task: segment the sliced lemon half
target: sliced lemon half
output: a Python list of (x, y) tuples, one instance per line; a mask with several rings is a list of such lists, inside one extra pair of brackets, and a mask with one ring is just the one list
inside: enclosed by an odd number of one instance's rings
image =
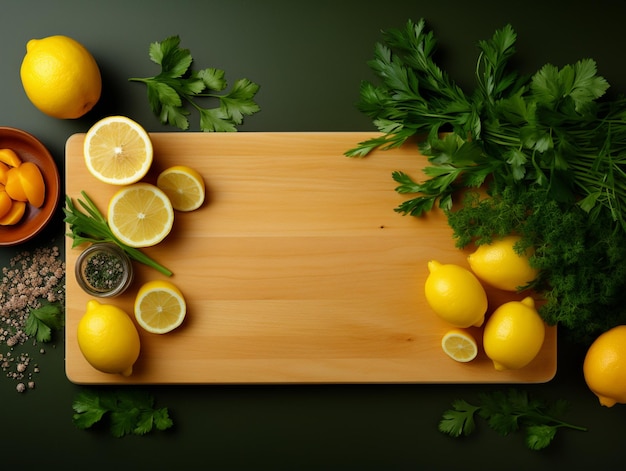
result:
[(199, 208), (203, 204), (205, 197), (205, 184), (203, 179), (199, 172), (192, 168), (182, 165), (178, 165), (169, 168), (160, 173), (156, 183), (159, 188), (165, 192), (170, 199), (175, 210), (184, 211), (192, 211)]
[(153, 280), (145, 283), (139, 290), (135, 300), (134, 309), (135, 316), (138, 323), (142, 328), (151, 333), (160, 334), (168, 333), (181, 325), (186, 315), (186, 303), (183, 295), (179, 288), (171, 282), (163, 280)]
[(146, 183), (137, 183), (124, 187), (117, 191), (110, 200), (108, 207), (108, 223), (113, 234), (122, 242), (132, 247), (147, 247), (155, 245), (162, 241), (170, 232), (173, 226), (174, 214), (172, 205), (166, 194), (154, 185)]
[(153, 161), (153, 147), (150, 137), (143, 127), (136, 122), (125, 116), (109, 116), (98, 121), (87, 131), (84, 142), (84, 159), (89, 172), (100, 181), (116, 185), (128, 185), (139, 181), (146, 175)]
[(452, 329), (444, 334), (441, 344), (444, 352), (455, 361), (462, 362), (468, 362), (473, 360), (478, 355), (478, 348), (477, 343), (473, 336), (469, 333), (460, 329)]

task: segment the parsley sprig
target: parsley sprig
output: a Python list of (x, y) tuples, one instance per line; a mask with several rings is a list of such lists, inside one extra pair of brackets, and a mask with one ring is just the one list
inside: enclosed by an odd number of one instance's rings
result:
[(64, 325), (64, 310), (61, 303), (52, 303), (41, 299), (39, 308), (30, 309), (24, 328), (26, 334), (30, 337), (35, 337), (36, 341), (44, 343), (52, 340), (52, 330), (60, 330)]
[[(217, 68), (206, 68), (198, 71), (192, 70), (193, 59), (189, 50), (180, 47), (180, 36), (171, 36), (160, 42), (151, 43), (149, 47), (149, 57), (155, 63), (161, 66), (161, 72), (155, 76), (142, 78), (132, 77), (129, 81), (146, 83), (149, 104), (154, 114), (159, 117), (161, 122), (185, 130), (189, 129), (188, 111), (185, 107), (187, 102), (200, 114), (200, 129), (207, 132), (213, 131), (232, 132), (237, 131), (236, 126), (242, 124), (244, 117), (255, 113), (261, 109), (254, 99), (260, 87), (255, 83), (245, 78), (236, 80), (229, 92), (225, 91), (228, 85), (225, 76), (225, 71)], [(212, 108), (201, 107), (197, 98), (217, 99), (219, 106)]]
[(586, 428), (571, 424), (558, 419), (567, 409), (568, 403), (562, 399), (552, 403), (537, 399), (531, 398), (526, 391), (512, 389), (506, 392), (498, 392), (480, 394), (476, 405), (461, 399), (452, 402), (452, 408), (444, 412), (438, 427), (441, 432), (456, 438), (472, 434), (476, 429), (476, 415), (485, 420), (490, 428), (502, 436), (507, 436), (520, 430), (524, 433), (526, 446), (532, 450), (541, 450), (550, 445), (559, 429), (567, 428), (586, 432)]
[(166, 430), (173, 425), (167, 408), (155, 408), (154, 404), (155, 400), (150, 394), (136, 390), (97, 390), (87, 389), (80, 392), (72, 403), (72, 407), (74, 411), (73, 422), (79, 429), (88, 429), (108, 416), (111, 434), (115, 437), (120, 438), (126, 435), (144, 435), (154, 430)]

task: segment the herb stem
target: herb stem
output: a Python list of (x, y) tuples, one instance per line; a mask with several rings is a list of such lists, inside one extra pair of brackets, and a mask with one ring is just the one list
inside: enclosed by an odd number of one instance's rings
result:
[(85, 192), (80, 192), (85, 201), (78, 199), (77, 201), (86, 212), (87, 214), (84, 213), (77, 208), (70, 197), (66, 195), (66, 205), (64, 212), (66, 216), (64, 220), (69, 226), (70, 230), (66, 235), (73, 239), (73, 248), (85, 242), (101, 242), (105, 241), (114, 243), (127, 253), (130, 258), (148, 266), (167, 276), (172, 276), (172, 271), (157, 262), (138, 249), (127, 245), (120, 241), (111, 231), (105, 218)]

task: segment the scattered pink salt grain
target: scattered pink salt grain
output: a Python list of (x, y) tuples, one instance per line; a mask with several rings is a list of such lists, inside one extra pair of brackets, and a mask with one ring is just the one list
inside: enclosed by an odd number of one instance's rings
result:
[[(48, 247), (20, 253), (10, 260), (9, 266), (2, 269), (2, 277), (0, 281), (0, 367), (7, 377), (17, 381), (16, 390), (21, 393), (34, 388), (35, 384), (32, 375), (39, 372), (39, 365), (31, 366), (31, 356), (27, 353), (21, 353), (17, 351), (29, 338), (25, 331), (26, 322), (31, 310), (40, 308), (43, 301), (65, 305), (65, 264), (61, 259), (58, 247)], [(46, 352), (41, 348), (39, 354)]]

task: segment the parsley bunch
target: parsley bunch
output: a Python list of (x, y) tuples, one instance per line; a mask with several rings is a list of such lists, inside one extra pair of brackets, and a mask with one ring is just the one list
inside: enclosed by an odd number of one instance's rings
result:
[(439, 424), (438, 430), (455, 438), (472, 434), (476, 428), (475, 416), (477, 415), (486, 421), (489, 427), (502, 436), (507, 436), (520, 430), (524, 432), (526, 446), (532, 450), (540, 450), (546, 448), (555, 437), (558, 430), (562, 428), (568, 428), (586, 432), (586, 428), (570, 424), (556, 418), (564, 413), (567, 407), (567, 402), (562, 400), (552, 403), (530, 398), (528, 392), (512, 389), (507, 392), (484, 393), (479, 396), (478, 405), (472, 404), (464, 400), (455, 400), (452, 404), (452, 409), (445, 411)]
[(142, 435), (150, 432), (154, 429), (165, 430), (171, 427), (173, 423), (166, 408), (154, 408), (154, 399), (151, 395), (137, 390), (85, 390), (77, 395), (72, 405), (74, 411), (73, 422), (79, 429), (86, 429), (101, 421), (104, 417), (108, 415), (111, 434), (118, 438), (129, 434)]
[[(187, 116), (191, 113), (184, 107), (187, 102), (200, 113), (200, 127), (202, 131), (221, 131), (232, 132), (237, 130), (235, 126), (242, 124), (244, 117), (255, 113), (261, 109), (253, 99), (260, 87), (246, 78), (235, 81), (230, 91), (224, 92), (227, 87), (224, 70), (213, 68), (207, 68), (197, 71), (191, 69), (193, 60), (189, 50), (180, 47), (180, 36), (171, 36), (160, 42), (151, 43), (149, 47), (149, 57), (155, 63), (161, 66), (161, 71), (157, 76), (142, 78), (130, 78), (129, 81), (142, 82), (146, 84), (149, 104), (154, 114), (159, 117), (161, 122), (185, 130), (189, 128), (189, 122)], [(205, 108), (199, 105), (197, 98), (213, 98), (219, 102), (219, 106), (212, 108)]]
[(436, 41), (422, 19), (418, 22), (408, 21), (404, 29), (395, 29), (384, 33), (384, 42), (376, 45), (374, 58), (368, 64), (380, 80), (378, 86), (368, 82), (361, 83), (359, 109), (370, 117), (382, 135), (360, 143), (345, 154), (352, 157), (363, 157), (376, 148), (387, 149), (399, 146), (415, 135), (425, 136), (419, 147), (430, 163), (424, 170), (426, 180), (418, 183), (404, 171), (394, 172), (393, 177), (399, 184), (397, 192), (419, 194), (395, 209), (404, 214), (419, 215), (433, 208), (436, 202), (444, 209), (451, 209), (456, 190), (487, 185), (498, 190), (510, 186), (547, 189), (551, 198), (558, 201), (576, 203), (594, 218), (604, 210), (626, 231), (626, 119), (626, 100), (600, 101), (609, 87), (607, 81), (597, 74), (595, 61), (587, 59), (559, 68), (548, 63), (530, 77), (522, 76), (510, 68), (509, 60), (515, 52), (516, 33), (509, 24), (496, 32), (491, 39), (478, 43), (479, 55), (475, 71), (477, 85), (472, 93), (465, 93), (435, 62)]

